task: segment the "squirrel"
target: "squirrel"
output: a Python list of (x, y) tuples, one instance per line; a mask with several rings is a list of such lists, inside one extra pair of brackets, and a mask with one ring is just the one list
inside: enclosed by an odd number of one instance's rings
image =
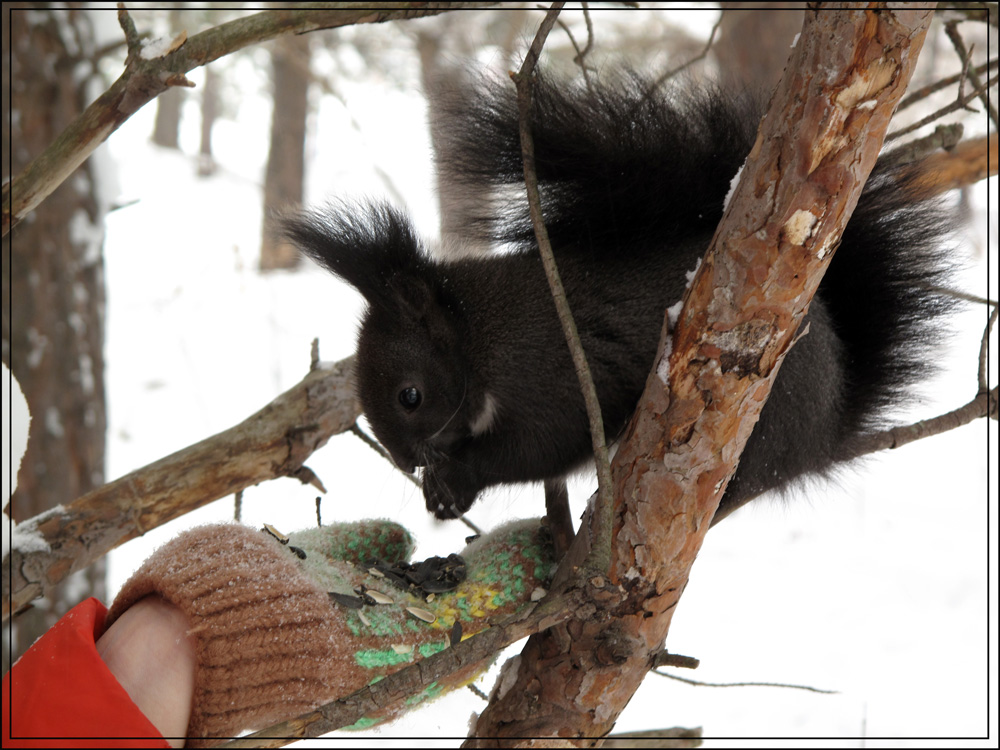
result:
[[(506, 246), (509, 251), (447, 260), (431, 257), (404, 214), (384, 203), (344, 204), (292, 214), (281, 221), (283, 234), (309, 256), (357, 289), (367, 302), (357, 341), (358, 394), (372, 431), (404, 472), (423, 466), (423, 490), (428, 510), (442, 520), (465, 514), (484, 487), (559, 478), (587, 463), (592, 450), (586, 409), (541, 263), (523, 192), (523, 169), (514, 94), (496, 82), (453, 93), (441, 102), (439, 170), (459, 186), (492, 187), (497, 197), (467, 219), (467, 238)], [(638, 402), (657, 350), (665, 309), (677, 303), (719, 223), (731, 182), (750, 152), (763, 108), (749, 97), (711, 86), (661, 85), (632, 71), (588, 87), (537, 78), (531, 118), (544, 221), (594, 380), (609, 441), (620, 435)], [(805, 319), (809, 332), (790, 350), (719, 507), (722, 512), (806, 475), (823, 475), (852, 456), (856, 438), (878, 427), (928, 372), (948, 301), (931, 289), (949, 274), (944, 241), (952, 227), (943, 209), (905, 189), (901, 170), (876, 165)]]

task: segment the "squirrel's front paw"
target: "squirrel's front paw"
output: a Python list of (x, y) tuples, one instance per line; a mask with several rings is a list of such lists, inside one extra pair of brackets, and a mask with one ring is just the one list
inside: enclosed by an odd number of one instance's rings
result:
[(426, 467), (423, 474), (423, 491), (427, 510), (440, 520), (459, 518), (472, 506), (480, 489), (469, 483), (456, 472), (442, 465)]

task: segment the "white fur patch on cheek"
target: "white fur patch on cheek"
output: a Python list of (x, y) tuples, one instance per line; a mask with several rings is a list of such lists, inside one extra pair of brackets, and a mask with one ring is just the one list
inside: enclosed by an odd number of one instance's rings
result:
[(478, 436), (490, 430), (494, 423), (497, 411), (497, 403), (488, 392), (485, 396), (482, 411), (470, 422), (470, 429), (473, 435)]

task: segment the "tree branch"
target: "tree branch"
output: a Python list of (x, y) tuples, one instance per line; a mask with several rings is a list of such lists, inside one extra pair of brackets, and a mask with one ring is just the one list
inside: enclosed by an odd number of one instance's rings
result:
[[(984, 87), (977, 71), (971, 68), (967, 69), (967, 77), (977, 92), (982, 103), (989, 115), (994, 127), (1000, 127), (997, 109), (990, 100), (988, 92)], [(958, 30), (958, 21), (950, 21), (945, 24), (945, 30), (954, 47), (956, 52), (967, 67), (971, 61), (971, 51), (966, 49), (964, 42)]]
[(996, 132), (986, 136), (961, 142), (951, 150), (932, 154), (905, 167), (905, 176), (900, 180), (914, 196), (924, 199), (932, 196), (970, 185), (997, 174), (998, 136)]
[[(933, 93), (961, 81), (965, 71), (946, 78), (936, 81), (908, 94), (901, 102), (897, 110), (897, 112), (909, 107), (924, 99)], [(987, 73), (998, 65), (998, 60), (995, 58), (973, 69), (978, 74), (983, 73)]]
[(590, 530), (594, 558), (587, 560), (606, 570), (610, 556), (611, 510), (612, 506), (610, 465), (600, 404), (575, 322), (568, 303), (543, 220), (535, 166), (534, 146), (531, 131), (532, 88), (535, 68), (542, 46), (564, 3), (557, 2), (552, 5), (540, 26), (519, 72), (511, 75), (516, 85), (522, 155), (529, 210), (543, 265), (561, 325), (569, 347), (586, 406), (598, 476), (597, 510), (594, 527)]
[(978, 394), (972, 401), (957, 409), (927, 420), (922, 420), (912, 424), (900, 426), (866, 436), (857, 443), (855, 452), (848, 459), (856, 458), (878, 451), (898, 448), (917, 440), (946, 432), (986, 416), (996, 419), (997, 409), (997, 387), (989, 391), (985, 391)]
[[(18, 525), (10, 559), (3, 564), (3, 616), (4, 620), (73, 572), (85, 568), (112, 549), (198, 507), (263, 481), (283, 476), (298, 476), (305, 460), (332, 436), (350, 429), (360, 413), (354, 394), (353, 357), (313, 370), (303, 380), (238, 425), (133, 472), (83, 496), (65, 507), (60, 506)], [(18, 540), (31, 537), (31, 545), (19, 547)]]
[(130, 48), (125, 70), (116, 82), (71, 123), (53, 142), (18, 175), (2, 187), (2, 236), (27, 215), (86, 160), (92, 152), (140, 108), (173, 85), (190, 85), (183, 74), (238, 50), (289, 33), (300, 33), (352, 25), (425, 17), (460, 8), (482, 8), (496, 3), (317, 2), (298, 4), (294, 10), (269, 10), (232, 21), (197, 34), (158, 58), (144, 59), (125, 7), (119, 3), (119, 15)]
[(967, 95), (959, 97), (957, 100), (914, 123), (890, 134), (884, 139), (887, 143), (916, 130), (946, 115), (963, 108), (974, 99), (978, 98), (981, 94), (997, 84), (998, 76), (994, 75), (986, 81), (983, 85)]

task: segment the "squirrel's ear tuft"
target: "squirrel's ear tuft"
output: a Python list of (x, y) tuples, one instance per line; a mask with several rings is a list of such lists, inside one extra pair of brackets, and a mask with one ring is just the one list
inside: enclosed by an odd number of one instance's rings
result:
[(364, 205), (334, 204), (322, 209), (307, 210), (278, 216), (277, 230), (306, 255), (357, 289), (370, 304), (377, 306), (413, 302), (399, 299), (400, 279), (424, 278), (432, 268), (410, 223), (402, 213), (383, 202)]

